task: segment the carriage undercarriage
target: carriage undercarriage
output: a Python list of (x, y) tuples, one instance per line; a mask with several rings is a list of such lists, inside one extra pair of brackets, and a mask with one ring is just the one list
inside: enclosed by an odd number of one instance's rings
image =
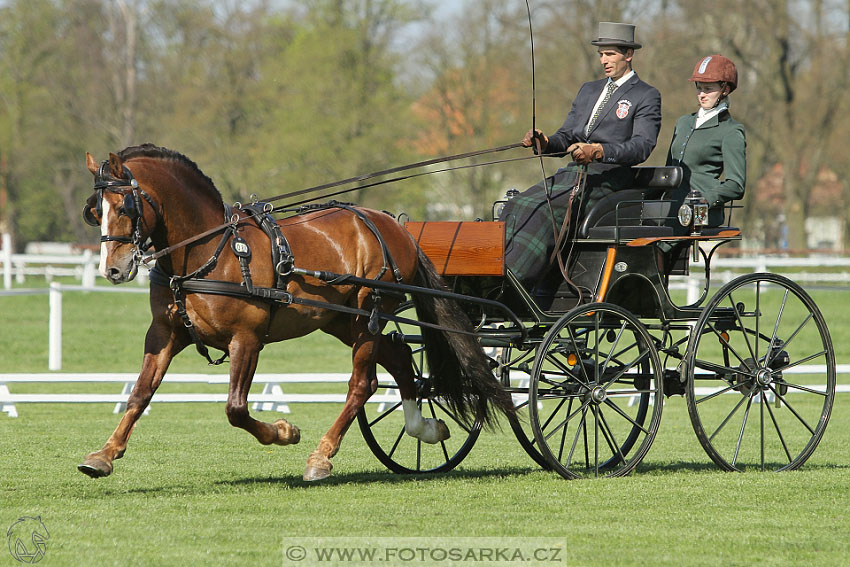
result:
[[(831, 339), (824, 319), (811, 297), (793, 281), (775, 274), (757, 273), (737, 277), (709, 297), (710, 262), (716, 248), (740, 237), (740, 230), (730, 226), (703, 230), (699, 236), (675, 237), (645, 212), (663, 202), (647, 200), (645, 192), (628, 194), (613, 205), (614, 213), (576, 239), (570, 271), (574, 283), (566, 283), (558, 270), (529, 291), (507, 270), (496, 276), (485, 266), (481, 275), (462, 261), (451, 267), (452, 254), (465, 259), (493, 254), (482, 250), (480, 239), (464, 242), (461, 224), (472, 225), (478, 235), (488, 225), (500, 235), (500, 223), (446, 223), (451, 237), (430, 240), (420, 224), (408, 228), (429, 256), (434, 257), (452, 291), (466, 296), (464, 303), (496, 376), (511, 393), (518, 411), (509, 423), (520, 444), (536, 463), (567, 478), (629, 475), (647, 454), (659, 428), (665, 396), (684, 395), (692, 425), (704, 450), (719, 467), (727, 471), (797, 469), (811, 456), (825, 432), (835, 393), (835, 363)], [(358, 420), (367, 443), (382, 463), (395, 472), (438, 472), (452, 469), (468, 455), (480, 433), (480, 422), (466, 428), (429, 389), (427, 365), (416, 328), (395, 323), (397, 335), (417, 351), (418, 399), (423, 414), (448, 421), (455, 437), (432, 446), (404, 435), (404, 421), (392, 405), (361, 410)], [(669, 293), (669, 275), (686, 273), (694, 243), (707, 268), (703, 296), (692, 305), (679, 306)], [(505, 310), (517, 316), (507, 320)]]

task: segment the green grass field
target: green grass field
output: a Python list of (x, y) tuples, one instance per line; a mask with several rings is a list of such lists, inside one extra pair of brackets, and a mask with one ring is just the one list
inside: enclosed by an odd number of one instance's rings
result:
[[(303, 429), (300, 446), (264, 448), (245, 432), (229, 427), (222, 404), (155, 404), (150, 415), (142, 418), (112, 476), (92, 481), (75, 470), (85, 454), (100, 447), (119, 421), (109, 405), (21, 405), (17, 420), (0, 413), (0, 534), (21, 516), (40, 516), (51, 534), (42, 565), (282, 565), (284, 546), (320, 536), (381, 537), (489, 537), (558, 538), (565, 543), (568, 565), (845, 565), (850, 563), (850, 449), (850, 395), (838, 394), (827, 433), (811, 459), (799, 472), (724, 474), (705, 455), (692, 431), (683, 397), (667, 399), (658, 437), (643, 464), (629, 478), (569, 481), (538, 468), (519, 446), (506, 424), (502, 431), (484, 432), (472, 452), (456, 471), (434, 476), (400, 476), (387, 472), (369, 451), (354, 425), (335, 460), (334, 476), (318, 485), (301, 481), (305, 460), (338, 412), (338, 405), (296, 404), (288, 418)], [(64, 372), (130, 372), (137, 371), (148, 318), (146, 295), (66, 293), (64, 300)], [(0, 297), (0, 372), (45, 372), (47, 368), (47, 296)], [(348, 351), (320, 334), (267, 348), (261, 359), (259, 372), (348, 371)], [(845, 292), (815, 292), (814, 296), (829, 322), (839, 364), (850, 362), (849, 326), (842, 312), (850, 296)], [(173, 372), (208, 372), (205, 362), (190, 348), (174, 361)], [(1, 546), (0, 567), (19, 563)], [(16, 385), (13, 391), (44, 391), (32, 386)], [(278, 414), (262, 414), (262, 419), (273, 421)]]

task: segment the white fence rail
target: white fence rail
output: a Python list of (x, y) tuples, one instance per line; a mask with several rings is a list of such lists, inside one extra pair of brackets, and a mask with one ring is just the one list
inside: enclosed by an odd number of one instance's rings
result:
[[(114, 404), (113, 414), (124, 411), (128, 397), (137, 378), (137, 374), (124, 373), (64, 374), (43, 373), (39, 374), (12, 373), (0, 375), (0, 413), (6, 413), (11, 417), (18, 417), (17, 405), (33, 403), (105, 403)], [(346, 395), (342, 393), (287, 393), (283, 391), (284, 384), (334, 384), (347, 383), (350, 375), (339, 373), (318, 374), (304, 373), (300, 374), (256, 374), (253, 382), (264, 386), (261, 394), (249, 393), (248, 400), (256, 411), (273, 411), (290, 413), (289, 403), (344, 403)], [(83, 393), (11, 393), (9, 385), (40, 383), (64, 384), (75, 383), (108, 383), (119, 384), (123, 387), (120, 393), (105, 394)], [(224, 403), (227, 399), (227, 392), (197, 392), (193, 393), (156, 393), (151, 403)], [(225, 374), (168, 374), (164, 381), (168, 383), (222, 385), (229, 384), (229, 376)], [(825, 372), (825, 367), (817, 365), (801, 365), (784, 371), (783, 375), (821, 374)], [(396, 403), (400, 400), (397, 389), (388, 389), (382, 394), (373, 395), (368, 401), (372, 403), (387, 404)], [(527, 388), (529, 384), (529, 375), (515, 372), (512, 378), (515, 386)], [(850, 364), (841, 364), (836, 367), (837, 375), (850, 374)], [(526, 402), (527, 394), (513, 394), (515, 404)], [(842, 393), (850, 392), (850, 384), (837, 385), (836, 391)], [(718, 390), (710, 388), (697, 388), (698, 395), (706, 395)], [(385, 383), (392, 378), (387, 374), (378, 374), (378, 380)]]
[[(113, 414), (123, 412), (129, 395), (139, 374), (121, 373), (110, 374), (50, 373), (10, 373), (0, 375), (0, 413), (6, 412), (10, 417), (18, 417), (17, 404), (38, 403), (105, 403), (114, 404)], [(346, 393), (284, 393), (283, 384), (323, 383), (328, 384), (347, 383), (351, 375), (339, 373), (315, 374), (307, 373), (295, 374), (256, 374), (252, 383), (264, 385), (262, 394), (249, 393), (248, 402), (253, 404), (254, 411), (275, 411), (290, 414), (289, 403), (345, 403)], [(63, 384), (76, 383), (109, 383), (122, 385), (121, 393), (104, 394), (82, 393), (12, 393), (8, 387), (13, 384), (34, 384), (39, 383)], [(151, 403), (223, 403), (227, 401), (227, 390), (222, 392), (204, 393), (156, 393)], [(165, 379), (167, 383), (218, 385), (229, 384), (229, 374), (167, 374)], [(373, 395), (368, 402), (382, 404), (397, 403), (400, 399), (397, 389), (387, 389), (385, 393)], [(380, 381), (392, 380), (388, 374), (377, 374)]]

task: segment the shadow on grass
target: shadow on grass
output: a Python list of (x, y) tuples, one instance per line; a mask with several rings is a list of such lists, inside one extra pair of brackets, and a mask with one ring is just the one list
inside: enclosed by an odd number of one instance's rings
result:
[(443, 479), (479, 479), (509, 477), (519, 477), (540, 471), (540, 468), (512, 467), (504, 467), (491, 469), (473, 469), (457, 470), (439, 473), (397, 474), (388, 471), (366, 472), (335, 473), (330, 477), (321, 481), (313, 482), (304, 481), (300, 476), (256, 477), (218, 481), (217, 485), (233, 486), (263, 484), (279, 484), (290, 488), (374, 483), (387, 484), (401, 484), (426, 481), (437, 481)]
[[(679, 461), (667, 463), (642, 463), (633, 474), (638, 476), (643, 473), (649, 474), (668, 473), (676, 473), (685, 471), (697, 473), (727, 473), (732, 471), (725, 471), (712, 462), (687, 462)], [(801, 466), (797, 471), (831, 470), (845, 470), (850, 469), (850, 464), (826, 463), (808, 463)], [(765, 473), (772, 473), (787, 463), (766, 463)], [(762, 472), (759, 465), (749, 465), (743, 472), (752, 474)], [(787, 473), (796, 471), (781, 471)]]

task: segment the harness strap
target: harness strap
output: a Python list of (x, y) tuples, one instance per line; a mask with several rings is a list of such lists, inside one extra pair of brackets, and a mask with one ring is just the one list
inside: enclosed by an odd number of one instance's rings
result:
[(394, 261), (385, 240), (377, 227), (372, 220), (367, 217), (364, 213), (348, 203), (343, 203), (332, 200), (326, 206), (343, 209), (350, 212), (358, 217), (373, 234), (379, 242), (381, 249), (384, 263), (382, 269), (374, 279), (381, 279), (388, 269), (392, 270), (393, 276), (399, 284), (403, 279), (401, 272)]
[(291, 248), (280, 227), (270, 213), (275, 209), (269, 203), (258, 202), (247, 205), (243, 205), (241, 209), (248, 212), (271, 240), (272, 263), (277, 277), (275, 286), (281, 288), (285, 287), (285, 277), (290, 274), (294, 266), (294, 258)]

